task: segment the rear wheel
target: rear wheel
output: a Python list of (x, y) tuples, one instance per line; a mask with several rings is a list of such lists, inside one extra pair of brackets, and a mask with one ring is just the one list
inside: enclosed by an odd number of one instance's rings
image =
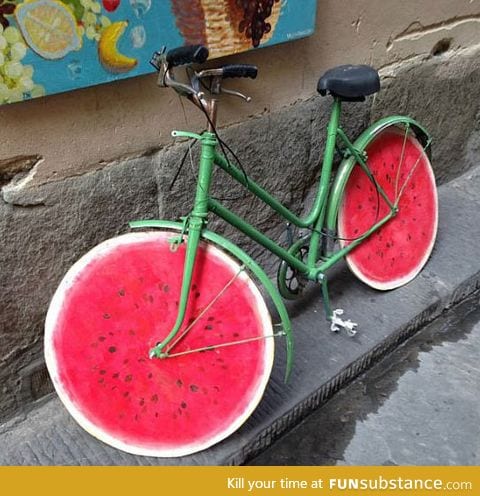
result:
[(185, 256), (185, 242), (175, 251), (171, 250), (172, 237), (179, 234), (169, 231), (128, 234), (106, 241), (89, 252), (70, 269), (54, 295), (46, 320), (45, 350), (47, 365), (59, 396), (70, 413), (84, 429), (99, 439), (117, 448), (135, 454), (164, 457), (182, 456), (202, 450), (226, 438), (242, 425), (259, 403), (271, 373), (274, 349), (271, 319), (261, 294), (243, 267), (212, 243), (200, 242), (186, 318), (178, 340), (166, 359), (149, 359), (149, 351), (170, 332), (176, 318)]
[(346, 260), (350, 268), (357, 277), (371, 287), (381, 290), (394, 289), (411, 281), (420, 271), (426, 263), (432, 251), (437, 233), (438, 217), (437, 193), (433, 171), (427, 154), (422, 145), (416, 138), (408, 124), (404, 126), (392, 125), (381, 130), (366, 146), (367, 165), (375, 180), (374, 183), (358, 163), (354, 166), (346, 185), (338, 219), (338, 233), (342, 246), (347, 246), (353, 240), (361, 236), (391, 211), (389, 205), (376, 189), (375, 182), (383, 189), (391, 203), (398, 205), (398, 213), (383, 226), (346, 256)]

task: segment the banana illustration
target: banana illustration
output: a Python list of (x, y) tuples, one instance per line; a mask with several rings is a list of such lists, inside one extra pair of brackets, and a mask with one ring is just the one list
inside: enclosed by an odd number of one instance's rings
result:
[(100, 60), (105, 69), (113, 73), (123, 73), (132, 70), (137, 64), (137, 60), (119, 53), (117, 45), (118, 41), (125, 31), (128, 25), (128, 21), (119, 21), (113, 23), (104, 30), (101, 35), (98, 46), (98, 51)]

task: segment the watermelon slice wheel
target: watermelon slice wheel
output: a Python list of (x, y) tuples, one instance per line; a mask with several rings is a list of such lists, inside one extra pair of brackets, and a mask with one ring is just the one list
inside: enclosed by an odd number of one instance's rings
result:
[[(371, 287), (380, 290), (389, 290), (402, 286), (416, 277), (428, 260), (435, 242), (438, 225), (438, 200), (434, 174), (427, 153), (408, 125), (404, 127), (391, 125), (378, 132), (365, 147), (368, 168), (392, 204), (396, 204), (398, 208), (397, 214), (373, 234), (346, 255), (346, 262), (353, 273), (362, 281)], [(374, 183), (357, 163), (353, 169), (346, 184), (338, 216), (338, 234), (342, 248), (353, 240), (360, 237), (389, 213), (390, 207), (377, 191)]]
[[(50, 304), (45, 324), (45, 354), (47, 366), (60, 399), (74, 419), (90, 434), (109, 445), (132, 454), (162, 457), (176, 457), (195, 453), (216, 444), (236, 431), (254, 411), (263, 396), (273, 365), (274, 344), (271, 319), (263, 298), (245, 269), (223, 251), (211, 243), (201, 242), (196, 262), (185, 327), (197, 318), (197, 322), (172, 351), (183, 352), (225, 343), (252, 339), (247, 343), (186, 354), (177, 358), (148, 359), (149, 350), (169, 332), (175, 319), (185, 254), (185, 242), (175, 253), (170, 250), (171, 238), (176, 234), (168, 230), (144, 233), (131, 233), (108, 240), (94, 248), (73, 265), (60, 284)], [(228, 282), (234, 280), (232, 284), (207, 312), (201, 313)]]

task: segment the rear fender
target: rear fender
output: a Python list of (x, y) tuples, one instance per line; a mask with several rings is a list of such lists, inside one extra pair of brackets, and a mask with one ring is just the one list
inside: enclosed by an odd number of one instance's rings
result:
[[(353, 144), (356, 150), (363, 152), (372, 140), (381, 132), (389, 126), (408, 125), (425, 150), (429, 159), (431, 159), (431, 138), (427, 131), (417, 121), (405, 116), (392, 116), (380, 120), (374, 123), (361, 134)], [(336, 233), (338, 213), (345, 188), (350, 175), (356, 163), (355, 156), (350, 156), (342, 161), (340, 165), (330, 192), (328, 208), (327, 209), (326, 227), (329, 233)]]

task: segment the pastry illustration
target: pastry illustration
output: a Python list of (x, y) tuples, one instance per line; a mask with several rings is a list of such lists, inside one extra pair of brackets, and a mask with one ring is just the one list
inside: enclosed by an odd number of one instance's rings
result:
[(175, 16), (177, 25), (185, 40), (186, 44), (203, 44), (209, 46), (211, 57), (216, 57), (230, 53), (237, 53), (259, 45), (269, 40), (272, 36), (279, 18), (282, 4), (281, 0), (172, 0), (172, 9)]

